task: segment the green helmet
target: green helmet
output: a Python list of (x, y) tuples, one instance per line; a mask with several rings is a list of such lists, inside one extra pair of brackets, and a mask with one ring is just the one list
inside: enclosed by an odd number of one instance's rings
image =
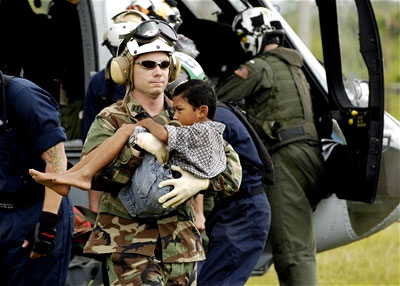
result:
[(205, 80), (206, 76), (200, 64), (192, 57), (184, 53), (180, 52), (174, 52), (174, 55), (179, 58), (181, 66), (181, 73), (179, 77), (174, 81), (168, 84), (165, 91), (167, 95), (171, 95), (176, 87), (181, 84), (187, 81), (192, 79), (196, 79)]

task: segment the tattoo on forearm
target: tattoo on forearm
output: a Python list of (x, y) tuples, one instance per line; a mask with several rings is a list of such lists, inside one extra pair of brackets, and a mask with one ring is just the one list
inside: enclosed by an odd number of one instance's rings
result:
[(58, 150), (57, 151), (57, 146), (53, 146), (46, 151), (47, 156), (46, 157), (46, 163), (48, 166), (52, 166), (54, 174), (55, 173), (60, 173), (63, 171), (62, 168), (62, 158)]

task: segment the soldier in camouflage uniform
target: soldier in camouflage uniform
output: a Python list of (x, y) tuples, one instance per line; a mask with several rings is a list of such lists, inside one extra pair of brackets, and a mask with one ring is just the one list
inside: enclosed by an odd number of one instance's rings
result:
[(270, 152), (275, 170), (274, 186), (266, 186), (272, 217), (269, 239), (272, 245), (274, 265), (281, 285), (316, 285), (317, 281), (315, 256), (316, 248), (313, 224), (313, 210), (320, 199), (317, 190), (318, 179), (323, 173), (323, 161), (313, 117), (309, 85), (301, 69), (303, 62), (301, 55), (295, 50), (280, 47), (282, 31), (276, 31), (271, 27), (269, 18), (273, 12), (265, 8), (251, 8), (241, 13), (234, 19), (233, 28), (243, 37), (241, 43), (245, 51), (254, 57), (239, 67), (231, 77), (216, 89), (219, 101), (244, 102), (242, 108), (246, 110), (254, 126)]
[[(182, 174), (182, 178), (170, 180), (176, 196), (162, 204), (167, 207), (176, 203), (179, 196), (181, 200), (188, 198), (177, 210), (157, 219), (140, 219), (131, 217), (118, 198), (118, 190), (129, 181), (136, 167), (140, 164), (142, 159), (130, 144), (126, 145), (111, 164), (96, 175), (93, 184), (94, 189), (104, 191), (100, 204), (97, 220), (84, 251), (89, 254), (105, 254), (108, 266), (108, 274), (111, 285), (195, 285), (197, 261), (205, 259), (200, 234), (193, 222), (194, 218), (192, 206), (193, 195), (208, 186), (218, 196), (230, 195), (238, 190), (241, 179), (241, 169), (238, 157), (230, 145), (226, 145), (225, 150), (227, 157), (227, 168), (223, 173), (212, 179), (199, 179), (189, 174)], [(120, 57), (115, 59), (111, 65), (111, 77), (119, 84), (127, 84), (127, 92), (123, 100), (104, 109), (96, 118), (90, 129), (83, 148), (83, 155), (87, 154), (109, 137), (124, 123), (133, 123), (150, 116), (164, 119), (167, 124), (172, 117), (171, 101), (163, 94), (166, 85), (175, 79), (179, 72), (173, 60), (173, 32), (163, 25), (154, 21), (147, 21), (141, 24), (142, 30), (151, 29), (151, 23), (155, 31), (153, 39), (140, 38), (143, 41), (135, 40), (141, 36), (137, 34), (127, 40), (127, 48)], [(170, 62), (169, 68), (165, 68), (165, 60)]]

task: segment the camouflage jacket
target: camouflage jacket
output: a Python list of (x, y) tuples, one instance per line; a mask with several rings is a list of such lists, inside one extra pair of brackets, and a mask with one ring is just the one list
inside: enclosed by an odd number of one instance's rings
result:
[[(157, 240), (161, 240), (163, 263), (200, 261), (205, 258), (200, 234), (193, 222), (194, 216), (192, 206), (192, 199), (179, 206), (177, 210), (157, 220), (146, 220), (131, 217), (118, 199), (116, 189), (129, 181), (135, 169), (140, 163), (142, 158), (135, 156), (136, 152), (127, 143), (116, 159), (98, 175), (97, 173), (94, 183), (96, 190), (101, 184), (104, 194), (101, 200), (99, 212), (94, 228), (85, 247), (84, 253), (105, 253), (120, 252), (135, 253), (147, 256), (154, 256)], [(134, 122), (148, 116), (140, 105), (132, 96), (128, 95), (123, 100), (102, 110), (90, 128), (83, 150), (84, 155), (91, 151), (107, 138), (113, 135), (118, 128), (124, 123)], [(211, 180), (212, 189), (208, 190), (219, 196), (225, 196), (233, 194), (239, 189), (241, 180), (241, 168), (238, 156), (231, 146), (226, 143), (225, 150), (227, 157), (227, 168), (224, 172)], [(156, 118), (163, 118), (167, 124), (171, 116), (171, 103), (166, 97), (164, 108)]]

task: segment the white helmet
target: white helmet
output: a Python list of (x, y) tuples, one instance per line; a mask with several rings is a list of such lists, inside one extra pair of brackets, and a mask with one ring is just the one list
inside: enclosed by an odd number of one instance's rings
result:
[(165, 52), (170, 56), (169, 82), (174, 81), (180, 72), (180, 65), (179, 58), (173, 56), (174, 46), (177, 40), (177, 35), (173, 28), (166, 22), (159, 20), (150, 20), (140, 23), (132, 32), (128, 34), (120, 45), (125, 48), (121, 55), (113, 59), (110, 66), (111, 76), (114, 82), (121, 85), (130, 82), (132, 67), (134, 59), (142, 54), (153, 52)]
[(243, 11), (235, 17), (232, 26), (233, 31), (236, 31), (238, 35), (242, 37), (241, 40), (241, 45), (244, 51), (254, 56), (258, 55), (262, 48), (263, 38), (265, 33), (274, 30), (271, 26), (270, 22), (272, 15), (272, 11), (264, 7), (254, 7)]
[(106, 45), (109, 50), (114, 57), (117, 56), (117, 51), (122, 41), (121, 37), (128, 34), (136, 28), (140, 23), (144, 21), (149, 20), (148, 16), (141, 12), (133, 10), (123, 11), (117, 14), (112, 18), (113, 22), (108, 31), (106, 31), (103, 37), (104, 40), (103, 45)]
[(168, 52), (166, 53), (171, 54), (174, 52), (174, 48), (167, 41), (160, 37), (151, 42), (143, 44), (138, 43), (138, 41), (133, 38), (130, 39), (127, 43), (127, 48), (130, 54), (135, 57), (145, 53), (154, 52)]
[(159, 51), (166, 52), (172, 54), (176, 43), (178, 38), (176, 33), (169, 23), (161, 20), (149, 20), (143, 22), (138, 25), (136, 29), (126, 36), (124, 42), (130, 54), (135, 57), (144, 53), (155, 52)]
[(187, 54), (180, 52), (175, 52), (174, 54), (179, 57), (181, 65), (182, 68), (181, 73), (186, 73), (188, 79), (198, 79), (205, 80), (206, 76), (203, 69), (199, 63), (191, 56)]
[(203, 69), (199, 63), (191, 56), (187, 54), (180, 52), (175, 52), (174, 55), (179, 58), (181, 66), (180, 74), (177, 79), (169, 83), (166, 88), (165, 92), (171, 96), (173, 93), (176, 87), (183, 83), (193, 79), (206, 80), (206, 76)]
[(182, 22), (180, 12), (176, 6), (176, 1), (166, 0), (133, 0), (130, 5), (127, 9), (132, 9), (140, 11), (146, 14), (151, 17), (160, 17), (164, 20), (168, 22), (176, 31)]

